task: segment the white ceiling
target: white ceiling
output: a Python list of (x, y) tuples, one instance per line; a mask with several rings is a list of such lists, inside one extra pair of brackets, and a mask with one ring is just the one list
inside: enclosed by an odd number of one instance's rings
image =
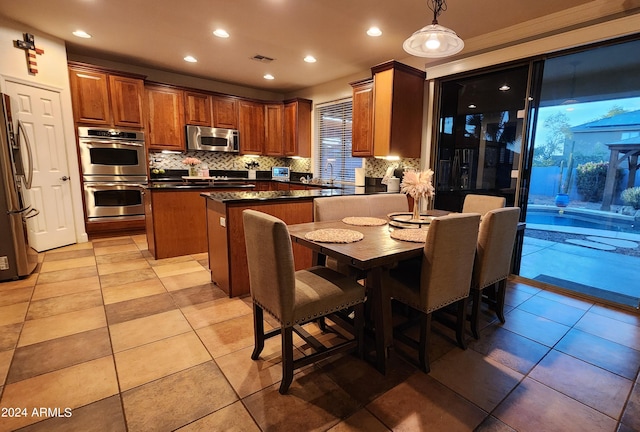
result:
[[(358, 73), (384, 61), (408, 59), (402, 48), (403, 41), (415, 31), (431, 22), (433, 17), (425, 0), (145, 0), (5, 0), (0, 6), (1, 15), (67, 41), (68, 52), (107, 59), (276, 92), (287, 93)], [(439, 23), (455, 30), (463, 40), (477, 37), (553, 13), (588, 3), (593, 0), (448, 0), (448, 8), (439, 18)], [(366, 29), (373, 25), (380, 27), (384, 34), (376, 39), (366, 35)], [(232, 37), (225, 39), (215, 38), (211, 32), (219, 27), (227, 30)], [(71, 33), (79, 28), (93, 35), (91, 39), (77, 39)], [(273, 62), (266, 64), (250, 59), (257, 54), (273, 58)], [(414, 59), (404, 62), (421, 67), (430, 60)], [(311, 65), (302, 60), (309, 53), (319, 60)], [(198, 58), (198, 63), (187, 63), (183, 59), (187, 54)], [(276, 80), (268, 81), (262, 78), (265, 73), (273, 74)]]

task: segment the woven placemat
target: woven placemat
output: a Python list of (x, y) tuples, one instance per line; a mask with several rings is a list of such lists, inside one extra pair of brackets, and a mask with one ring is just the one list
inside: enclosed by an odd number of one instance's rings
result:
[(364, 236), (361, 232), (344, 229), (320, 229), (318, 230), (312, 231), (305, 234), (305, 238), (312, 241), (331, 243), (350, 243), (362, 240)]
[(407, 241), (421, 243), (425, 243), (428, 231), (428, 229), (396, 229), (390, 233), (390, 237), (398, 240)]
[(343, 223), (351, 225), (360, 226), (381, 226), (386, 224), (388, 222), (385, 220), (380, 218), (370, 217), (346, 217), (342, 219)]

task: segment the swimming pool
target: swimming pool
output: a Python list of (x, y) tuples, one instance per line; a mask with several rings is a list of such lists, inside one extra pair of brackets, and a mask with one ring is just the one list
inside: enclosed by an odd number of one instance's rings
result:
[(564, 226), (605, 230), (623, 232), (636, 233), (640, 233), (640, 224), (635, 221), (633, 217), (621, 215), (614, 213), (585, 209), (559, 208), (550, 206), (534, 205), (529, 205), (527, 211), (526, 224), (535, 224)]

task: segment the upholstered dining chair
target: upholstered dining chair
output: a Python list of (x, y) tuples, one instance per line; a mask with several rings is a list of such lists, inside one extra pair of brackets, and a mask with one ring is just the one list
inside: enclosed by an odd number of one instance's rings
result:
[(420, 368), (425, 372), (429, 373), (428, 344), (432, 313), (451, 304), (457, 303), (457, 311), (455, 324), (456, 338), (459, 346), (465, 350), (464, 330), (466, 325), (466, 309), (472, 274), (480, 220), (480, 215), (459, 213), (436, 218), (430, 224), (421, 260), (409, 260), (400, 264), (396, 269), (390, 270), (383, 280), (388, 287), (392, 298), (405, 304), (420, 313), (420, 334), (418, 342), (403, 333), (404, 324), (394, 328), (394, 337), (413, 348), (417, 348)]
[(489, 211), (494, 209), (506, 207), (506, 200), (504, 197), (500, 197), (487, 195), (470, 194), (465, 196), (462, 211), (464, 213), (479, 213), (482, 217)]
[(512, 255), (520, 212), (520, 207), (507, 207), (488, 211), (483, 218), (479, 231), (477, 249), (472, 279), (471, 292), (472, 299), (471, 330), (475, 339), (479, 339), (478, 326), (481, 303), (484, 289), (497, 286), (495, 297), (495, 312), (501, 322), (505, 323), (504, 312), (504, 304), (507, 278), (510, 273)]
[[(266, 339), (280, 334), (282, 345), (282, 379), (279, 392), (285, 395), (293, 379), (294, 370), (337, 353), (357, 350), (358, 354), (362, 356), (364, 323), (363, 304), (365, 297), (365, 288), (349, 277), (323, 266), (318, 266), (295, 272), (291, 241), (287, 226), (282, 220), (267, 214), (253, 210), (243, 210), (243, 218), (251, 296), (253, 301), (255, 346), (251, 358), (257, 360), (263, 348)], [(354, 338), (331, 347), (325, 347), (299, 326), (305, 323), (350, 307), (354, 307)], [(293, 331), (318, 351), (295, 360), (293, 356)], [(266, 311), (280, 323), (280, 327), (264, 332), (264, 311)]]

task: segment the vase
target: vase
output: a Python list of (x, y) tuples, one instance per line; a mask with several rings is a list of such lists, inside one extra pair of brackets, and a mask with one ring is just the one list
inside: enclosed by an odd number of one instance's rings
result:
[(562, 193), (558, 193), (555, 198), (555, 205), (559, 207), (567, 207), (569, 203), (569, 198), (568, 194)]
[(197, 167), (197, 166), (194, 165), (189, 167), (189, 176), (194, 177), (200, 176), (199, 175), (199, 171)]
[(421, 208), (421, 202), (422, 198), (417, 196), (414, 200), (412, 215), (411, 220), (420, 220), (421, 218), (420, 214)]

